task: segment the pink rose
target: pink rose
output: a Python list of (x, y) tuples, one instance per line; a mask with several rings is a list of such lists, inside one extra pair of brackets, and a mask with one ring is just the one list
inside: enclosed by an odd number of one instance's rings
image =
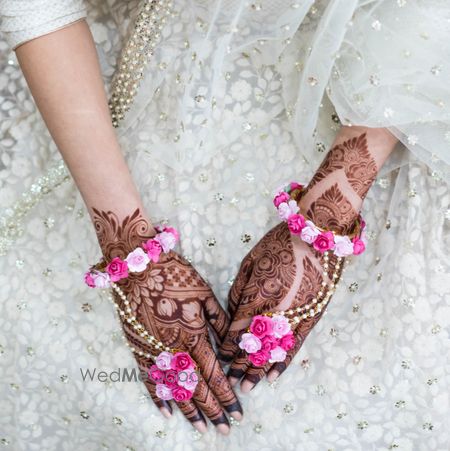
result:
[(154, 239), (155, 240), (160, 244), (162, 249), (165, 254), (174, 248), (176, 244), (176, 238), (174, 234), (169, 232), (163, 231), (158, 234)]
[(98, 288), (109, 288), (111, 285), (111, 279), (109, 274), (97, 271), (91, 274), (91, 275), (94, 281), (95, 287)]
[(360, 215), (359, 217), (361, 230), (364, 230), (366, 227), (366, 223)]
[(164, 384), (156, 384), (156, 393), (157, 397), (163, 400), (169, 400), (173, 399), (173, 393), (171, 389)]
[(142, 248), (136, 248), (133, 252), (129, 253), (125, 260), (128, 265), (128, 270), (131, 272), (141, 272), (145, 270), (150, 259), (147, 255)]
[(164, 382), (168, 387), (172, 389), (178, 386), (178, 372), (175, 370), (171, 369), (164, 372)]
[(313, 244), (314, 249), (322, 253), (331, 249), (333, 249), (334, 245), (334, 236), (332, 232), (321, 232), (316, 238)]
[(305, 226), (305, 219), (302, 215), (298, 214), (294, 214), (289, 217), (287, 222), (290, 232), (295, 235), (300, 235), (300, 234), (302, 230)]
[(354, 248), (354, 246), (352, 242), (349, 238), (348, 236), (335, 236), (334, 240), (335, 244), (334, 251), (335, 255), (339, 257), (345, 257), (353, 254)]
[(283, 336), (279, 341), (279, 345), (282, 349), (286, 351), (290, 350), (294, 346), (295, 342), (295, 338), (293, 333), (291, 330), (291, 332)]
[(261, 315), (254, 316), (250, 326), (250, 330), (257, 338), (261, 338), (272, 333), (272, 321), (270, 317)]
[(167, 370), (171, 369), (171, 362), (173, 357), (171, 353), (164, 351), (163, 350), (157, 357), (155, 362), (157, 367), (162, 370)]
[(171, 227), (166, 227), (162, 230), (165, 232), (166, 232), (170, 233), (174, 235), (176, 241), (180, 240), (179, 239), (179, 234), (177, 230), (175, 228)]
[(153, 381), (157, 383), (159, 382), (163, 382), (164, 378), (164, 372), (159, 369), (156, 365), (152, 365), (148, 371), (148, 375)]
[(262, 346), (261, 349), (266, 352), (268, 352), (278, 346), (278, 340), (273, 336), (266, 336), (260, 341), (262, 342)]
[(282, 362), (285, 360), (287, 352), (281, 347), (279, 346), (271, 351), (270, 350), (270, 355), (269, 362), (272, 363), (278, 362)]
[(276, 195), (273, 200), (274, 205), (278, 208), (281, 203), (286, 203), (290, 199), (290, 195), (287, 193), (283, 191), (284, 192), (280, 192), (277, 194)]
[(285, 221), (287, 221), (290, 216), (297, 213), (299, 210), (299, 208), (296, 201), (292, 200), (291, 200), (287, 202), (282, 202), (278, 207), (278, 213), (281, 219)]
[(240, 342), (239, 343), (239, 347), (244, 350), (249, 354), (254, 353), (260, 350), (262, 345), (261, 340), (257, 337), (251, 333), (244, 333), (241, 338)]
[(159, 258), (162, 251), (162, 248), (159, 242), (154, 239), (149, 239), (148, 241), (142, 244), (143, 250), (144, 248), (147, 253), (147, 255), (151, 261), (155, 262), (155, 263), (159, 261)]
[(199, 379), (197, 372), (193, 369), (185, 369), (187, 370), (180, 371), (178, 374), (178, 385), (182, 387), (183, 387), (192, 392), (194, 391), (198, 383)]
[(269, 358), (269, 353), (266, 351), (261, 350), (257, 352), (249, 355), (248, 357), (251, 363), (255, 366), (264, 366), (267, 362)]
[(90, 272), (86, 272), (84, 278), (85, 283), (90, 287), (93, 288), (95, 288), (95, 281)]
[(185, 370), (189, 368), (194, 368), (194, 363), (189, 354), (185, 352), (177, 352), (176, 355), (175, 353), (171, 362), (171, 368), (177, 371), (180, 371)]
[(106, 270), (110, 276), (111, 280), (111, 281), (115, 282), (120, 280), (120, 279), (128, 277), (128, 267), (126, 262), (122, 260), (118, 257), (116, 257), (107, 265)]
[(305, 222), (305, 227), (302, 229), (301, 234), (301, 239), (307, 243), (312, 244), (320, 233), (320, 232), (312, 222), (308, 220), (308, 221)]
[(303, 189), (303, 185), (300, 184), (296, 182), (292, 182), (291, 181), (290, 186), (291, 191), (298, 189), (302, 190)]
[(291, 330), (291, 328), (287, 318), (281, 315), (274, 315), (271, 319), (272, 323), (273, 333), (276, 338), (280, 338), (285, 335), (289, 333)]
[(353, 240), (353, 253), (354, 255), (358, 255), (364, 252), (366, 247), (364, 241), (356, 237)]
[(176, 386), (172, 391), (173, 395), (173, 399), (177, 402), (181, 402), (186, 401), (192, 398), (193, 394), (192, 392), (183, 387), (180, 386)]

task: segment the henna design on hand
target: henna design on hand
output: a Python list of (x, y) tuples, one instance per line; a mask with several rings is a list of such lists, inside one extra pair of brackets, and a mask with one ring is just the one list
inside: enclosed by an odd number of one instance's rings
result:
[[(207, 284), (189, 263), (175, 252), (161, 254), (159, 261), (148, 266), (145, 271), (131, 274), (117, 283), (126, 295), (136, 320), (152, 335), (169, 347), (184, 350), (190, 354), (197, 364), (201, 374), (192, 400), (178, 404), (183, 413), (191, 422), (204, 421), (203, 412), (215, 424), (230, 425), (223, 409), (230, 413), (242, 413), (242, 409), (218, 362), (209, 337), (208, 327), (222, 340), (229, 325), (229, 319)], [(105, 257), (109, 259), (117, 256), (124, 259), (133, 250), (152, 235), (152, 229), (137, 209), (121, 222), (114, 213), (94, 210), (93, 219)], [(144, 356), (148, 353), (155, 354), (146, 340), (128, 322), (123, 322), (124, 333), (130, 344), (144, 355), (136, 357), (141, 370), (147, 371), (153, 362)], [(166, 407), (171, 411), (170, 403), (161, 401), (155, 394), (155, 384), (149, 380), (145, 382), (152, 398), (159, 407)], [(122, 299), (114, 292), (117, 303), (124, 307)]]

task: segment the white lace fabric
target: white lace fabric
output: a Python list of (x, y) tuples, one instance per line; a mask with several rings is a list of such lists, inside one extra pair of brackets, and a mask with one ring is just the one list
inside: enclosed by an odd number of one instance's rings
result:
[[(277, 221), (270, 194), (282, 181), (309, 181), (342, 123), (389, 127), (402, 141), (367, 196), (363, 212), (368, 224), (369, 249), (351, 263), (329, 307), (278, 384), (270, 386), (264, 381), (248, 395), (240, 395), (246, 418), (225, 439), (212, 429), (200, 438), (177, 411), (169, 422), (157, 412), (141, 383), (82, 381), (80, 367), (109, 371), (135, 367), (133, 357), (120, 338), (120, 326), (106, 297), (84, 286), (81, 274), (99, 256), (95, 236), (77, 189), (71, 181), (45, 195), (23, 221), (24, 232), (0, 264), (0, 394), (2, 401), (0, 440), (5, 439), (13, 450), (175, 449), (344, 451), (389, 449), (443, 451), (449, 447), (448, 353), (450, 318), (450, 263), (446, 251), (450, 245), (450, 193), (447, 181), (450, 136), (448, 72), (447, 3), (442, 1), (257, 1), (174, 1), (175, 15), (162, 30), (162, 40), (148, 66), (134, 103), (117, 132), (146, 206), (155, 221), (167, 219), (181, 231), (181, 251), (212, 285), (223, 304), (242, 257)], [(3, 56), (0, 80), (0, 217), (8, 217), (14, 204), (59, 155), (31, 101), (13, 54), (0, 43)], [(88, 19), (98, 48), (107, 85), (139, 2), (88, 1)]]

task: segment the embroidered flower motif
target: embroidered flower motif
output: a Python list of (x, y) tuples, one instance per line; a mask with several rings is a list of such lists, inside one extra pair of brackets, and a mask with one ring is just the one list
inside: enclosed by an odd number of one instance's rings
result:
[(251, 86), (247, 81), (243, 80), (239, 80), (232, 84), (230, 91), (232, 97), (236, 100), (240, 102), (243, 102), (247, 100), (251, 94)]
[(146, 254), (142, 248), (136, 248), (133, 252), (129, 253), (125, 260), (128, 265), (128, 270), (131, 272), (141, 272), (145, 270), (150, 260), (149, 256)]

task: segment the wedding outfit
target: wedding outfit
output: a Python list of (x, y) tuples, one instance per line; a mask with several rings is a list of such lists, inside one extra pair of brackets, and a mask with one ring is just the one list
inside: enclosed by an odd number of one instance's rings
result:
[[(140, 449), (219, 450), (447, 450), (450, 442), (449, 369), (450, 283), (450, 89), (450, 6), (446, 0), (253, 0), (180, 0), (136, 1), (14, 0), (0, 2), (2, 39), (0, 43), (0, 395), (0, 443), (13, 450), (136, 450)], [(387, 127), (400, 141), (369, 193), (362, 209), (368, 225), (368, 250), (351, 262), (327, 310), (285, 373), (273, 385), (263, 381), (246, 396), (237, 391), (244, 409), (244, 420), (232, 425), (229, 437), (219, 436), (211, 425), (201, 437), (175, 408), (171, 420), (163, 419), (141, 382), (84, 381), (80, 372), (136, 368), (135, 360), (123, 341), (120, 324), (106, 295), (85, 287), (83, 273), (101, 255), (87, 211), (34, 105), (12, 49), (27, 41), (60, 28), (86, 16), (96, 43), (122, 148), (146, 207), (154, 222), (167, 220), (181, 232), (180, 251), (208, 281), (225, 307), (228, 290), (242, 258), (278, 220), (271, 201), (273, 189), (289, 180), (308, 181), (324, 157), (341, 125)]]

